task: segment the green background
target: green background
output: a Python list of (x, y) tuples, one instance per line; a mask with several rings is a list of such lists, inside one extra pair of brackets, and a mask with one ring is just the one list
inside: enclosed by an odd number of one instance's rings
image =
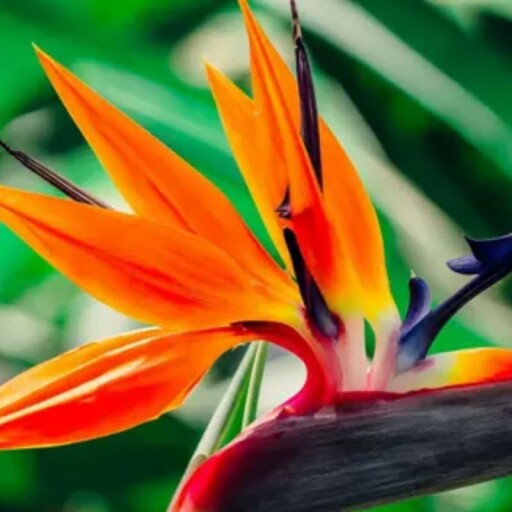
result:
[[(435, 299), (440, 301), (465, 281), (446, 270), (445, 261), (465, 252), (462, 234), (489, 236), (506, 233), (512, 228), (512, 0), (359, 0), (299, 0), (307, 41), (314, 65), (321, 109), (352, 156), (378, 208), (384, 232), (393, 290), (402, 310), (405, 306), (410, 268), (430, 282)], [(228, 194), (253, 228), (262, 236), (261, 225), (228, 149), (210, 95), (206, 89), (201, 59), (205, 57), (247, 87), (247, 51), (241, 19), (235, 0), (0, 0), (0, 136), (117, 205), (115, 192), (48, 85), (31, 48), (32, 41), (65, 64), (199, 168)], [(231, 354), (218, 365), (184, 411), (111, 438), (58, 449), (0, 453), (0, 512), (57, 512), (163, 511), (218, 396), (239, 354)], [(0, 227), (0, 380), (4, 380), (25, 368), (77, 344), (131, 327), (130, 321), (91, 300), (60, 276), (6, 229)], [(512, 341), (511, 284), (488, 292), (449, 324), (435, 344), (436, 351), (489, 344), (508, 346)], [(377, 509), (388, 511), (509, 511), (512, 506), (512, 485), (505, 480)], [(253, 6), (284, 54), (292, 58), (286, 0), (254, 0)], [(0, 153), (0, 182), (35, 190), (49, 190), (6, 156)], [(273, 368), (285, 368), (286, 360), (273, 355)]]

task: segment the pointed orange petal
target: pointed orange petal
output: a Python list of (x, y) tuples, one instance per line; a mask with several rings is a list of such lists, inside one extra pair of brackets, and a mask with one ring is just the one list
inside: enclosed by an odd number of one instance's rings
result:
[(372, 320), (386, 311), (395, 309), (394, 303), (389, 286), (382, 236), (376, 212), (366, 191), (351, 161), (334, 135), (324, 122), (321, 122), (320, 129), (322, 151), (324, 162), (325, 203), (328, 215), (336, 227), (340, 236), (346, 240), (346, 247), (350, 254), (350, 258), (359, 279), (365, 303), (365, 313)]
[(92, 90), (66, 69), (40, 50), (36, 52), (48, 77), (66, 108), (97, 156), (135, 212), (145, 217), (178, 227), (204, 237), (220, 247), (228, 247), (236, 240), (237, 250), (232, 254), (243, 267), (260, 276), (270, 274), (268, 278), (286, 285), (285, 276), (271, 260), (249, 230), (224, 194), (203, 176), (149, 133)]
[(407, 392), (428, 389), (467, 385), (477, 385), (508, 380), (512, 380), (512, 350), (497, 348), (479, 348), (443, 353), (432, 356), (427, 358), (412, 369), (395, 377), (389, 387), (389, 391), (400, 392)]
[[(324, 121), (320, 118), (320, 132), (324, 182), (324, 192), (323, 196), (328, 217), (334, 226), (339, 238), (343, 240), (345, 250), (363, 289), (366, 313), (371, 317), (375, 317), (384, 310), (394, 307), (390, 292), (385, 264), (383, 244), (377, 217), (371, 202), (357, 173), (346, 153)], [(272, 71), (274, 83), (280, 88), (282, 99), (298, 131), (300, 123), (300, 108), (297, 83), (292, 73), (272, 44), (250, 10), (245, 0), (240, 0), (241, 5), (252, 40)], [(262, 77), (258, 66), (254, 62), (253, 77), (256, 97), (260, 96), (260, 103), (265, 101), (261, 90)]]
[(255, 279), (236, 264), (228, 254), (207, 241), (195, 235), (131, 215), (111, 211), (69, 201), (7, 188), (0, 186), (0, 220), (4, 222), (45, 258), (86, 291), (124, 313), (147, 323), (186, 329), (211, 327), (243, 320), (271, 320), (292, 311), (293, 305), (269, 287)]
[(297, 124), (297, 115), (291, 112), (287, 96), (290, 92), (282, 87), (278, 73), (279, 69), (269, 57), (270, 43), (257, 23), (245, 0), (241, 0), (240, 4), (243, 12), (251, 49), (251, 66), (256, 107), (262, 112), (268, 132), (268, 139), (274, 143), (274, 152), (281, 155), (284, 160), (289, 180), (292, 215), (292, 225), (309, 268), (332, 307), (338, 309), (345, 309), (352, 307), (358, 296), (357, 288), (353, 276), (353, 272), (342, 238), (338, 237), (335, 229), (327, 217), (323, 204), (319, 188), (308, 156), (302, 141)]
[(170, 410), (180, 406), (191, 390), (223, 352), (241, 343), (254, 339), (252, 333), (225, 328), (174, 335), (158, 329), (148, 329), (119, 336), (83, 346), (28, 370), (0, 387), (0, 448), (7, 449), (49, 446), (77, 442), (112, 434), (151, 420)]
[(281, 227), (275, 211), (283, 199), (287, 187), (288, 179), (285, 171), (279, 163), (279, 159), (274, 147), (269, 143), (261, 115), (257, 112), (253, 103), (241, 90), (219, 71), (207, 64), (206, 69), (211, 89), (228, 139), (235, 157), (260, 214), (281, 256), (290, 269), (289, 255), (284, 240)]

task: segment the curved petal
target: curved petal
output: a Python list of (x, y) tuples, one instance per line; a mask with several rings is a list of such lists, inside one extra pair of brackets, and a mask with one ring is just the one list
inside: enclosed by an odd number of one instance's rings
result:
[(466, 385), (478, 385), (512, 379), (512, 350), (497, 348), (479, 348), (443, 353), (428, 357), (410, 370), (395, 377), (389, 385), (389, 390), (400, 393), (421, 390)]
[(236, 238), (238, 249), (232, 256), (245, 268), (259, 276), (268, 276), (285, 288), (289, 283), (285, 275), (271, 259), (248, 229), (232, 205), (222, 192), (186, 162), (140, 126), (92, 90), (66, 69), (40, 50), (36, 49), (41, 63), (49, 79), (67, 110), (124, 197), (139, 215), (168, 224), (199, 235), (221, 247), (229, 247)]
[(143, 322), (187, 330), (214, 327), (244, 320), (280, 320), (296, 316), (293, 294), (287, 297), (255, 279), (234, 262), (228, 254), (206, 240), (192, 234), (134, 216), (55, 198), (8, 188), (0, 186), (0, 220), (5, 223), (38, 252), (84, 290), (122, 312)]
[(270, 44), (251, 12), (245, 0), (240, 1), (244, 16), (251, 49), (251, 65), (255, 103), (263, 118), (268, 132), (268, 140), (273, 146), (273, 154), (281, 157), (289, 180), (290, 198), (292, 213), (291, 222), (309, 269), (315, 278), (330, 305), (337, 310), (357, 307), (359, 295), (354, 278), (354, 274), (343, 239), (337, 234), (334, 226), (327, 217), (320, 191), (312, 166), (301, 138), (296, 118), (290, 109), (286, 96), (289, 91), (285, 90), (280, 83), (278, 71), (269, 57), (268, 48)]
[(21, 374), (0, 387), (0, 448), (9, 449), (58, 445), (82, 441), (115, 433), (154, 419), (163, 413), (181, 405), (191, 390), (223, 352), (241, 343), (254, 339), (254, 333), (231, 328), (222, 328), (182, 334), (171, 334), (160, 329), (147, 329), (88, 344), (39, 365)]
[[(394, 307), (390, 292), (385, 263), (383, 244), (378, 221), (374, 208), (354, 167), (344, 150), (324, 121), (320, 118), (320, 132), (324, 188), (323, 198), (328, 218), (334, 226), (338, 236), (344, 243), (344, 249), (356, 273), (363, 290), (366, 314), (372, 319), (384, 310)], [(280, 95), (298, 132), (300, 124), (300, 108), (297, 83), (292, 73), (272, 44), (251, 12), (245, 0), (240, 1), (253, 47), (253, 56), (252, 69), (256, 100), (265, 80), (265, 73), (258, 64), (257, 53), (260, 61), (266, 63), (267, 71), (271, 69), (274, 85), (281, 91)], [(263, 96), (261, 91), (258, 96)]]

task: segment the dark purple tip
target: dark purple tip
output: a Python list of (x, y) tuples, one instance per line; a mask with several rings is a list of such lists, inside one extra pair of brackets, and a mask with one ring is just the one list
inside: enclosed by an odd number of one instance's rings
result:
[(306, 49), (303, 41), (298, 12), (295, 2), (292, 0), (291, 5), (293, 29), (293, 36), (295, 44), (296, 66), (301, 112), (301, 130), (303, 139), (320, 186), (322, 186), (322, 169), (320, 143), (318, 111), (313, 78), (310, 64)]
[[(308, 154), (320, 187), (322, 187), (323, 182), (322, 175), (322, 167), (319, 128), (319, 120), (317, 104), (313, 78), (309, 60), (302, 36), (302, 32), (296, 2), (292, 0), (290, 2), (293, 32), (293, 38), (295, 45), (296, 67), (300, 104), (301, 122), (301, 136)], [(281, 203), (276, 210), (280, 217), (289, 219), (291, 214), (289, 200), (289, 190), (287, 190)]]
[(75, 184), (65, 178), (30, 156), (23, 152), (13, 149), (0, 139), (0, 147), (3, 149), (25, 167), (54, 187), (62, 192), (67, 196), (75, 201), (104, 208), (110, 208), (107, 204), (93, 196)]

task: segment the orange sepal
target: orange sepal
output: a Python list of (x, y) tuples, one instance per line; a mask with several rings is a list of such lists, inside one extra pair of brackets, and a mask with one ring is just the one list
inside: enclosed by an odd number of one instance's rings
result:
[(0, 186), (0, 220), (5, 223), (46, 259), (87, 292), (118, 310), (143, 322), (187, 330), (214, 327), (244, 320), (281, 320), (293, 310), (292, 302), (278, 294), (274, 289), (256, 280), (246, 272), (225, 252), (198, 236), (135, 216)]
[[(363, 307), (368, 317), (375, 319), (381, 312), (394, 308), (387, 276), (382, 238), (378, 221), (374, 208), (354, 167), (344, 150), (322, 118), (320, 118), (320, 133), (324, 187), (323, 200), (329, 221), (333, 225), (338, 238), (343, 241), (343, 247), (360, 283), (362, 290), (361, 298), (364, 302)], [(250, 10), (245, 0), (240, 0), (246, 23), (251, 39), (272, 73), (274, 84), (280, 91), (280, 96), (298, 132), (300, 124), (300, 107), (297, 83), (291, 71), (274, 47)], [(252, 69), (256, 98), (262, 82), (258, 68), (255, 64)], [(332, 285), (337, 287), (339, 282)]]
[(225, 327), (219, 329), (180, 334), (171, 334), (160, 329), (147, 329), (122, 335), (85, 345), (41, 364), (21, 374), (0, 387), (0, 449), (10, 449), (50, 446), (78, 442), (119, 432), (156, 418), (165, 412), (180, 406), (192, 389), (222, 353), (237, 345), (254, 339), (254, 333)]
[(384, 314), (395, 311), (396, 307), (389, 286), (382, 235), (375, 210), (367, 193), (350, 159), (328, 126), (321, 119), (320, 126), (321, 147), (324, 165), (323, 172), (325, 186), (324, 200), (327, 213), (339, 234), (345, 241), (345, 246), (362, 289), (365, 313), (370, 320), (375, 320)]
[(273, 151), (276, 157), (281, 156), (289, 181), (292, 216), (291, 222), (309, 269), (315, 278), (331, 306), (337, 309), (351, 307), (358, 297), (357, 287), (353, 278), (353, 272), (342, 239), (337, 236), (334, 226), (327, 217), (318, 185), (298, 128), (295, 114), (291, 112), (287, 97), (288, 91), (283, 89), (273, 61), (269, 59), (269, 49), (271, 45), (255, 19), (245, 0), (240, 0), (250, 44), (251, 52), (251, 66), (255, 103), (258, 110), (264, 118), (269, 144), (273, 144)]
[(275, 162), (280, 158), (274, 147), (269, 142), (261, 115), (256, 109), (253, 101), (249, 98), (223, 74), (207, 63), (206, 70), (208, 79), (224, 128), (225, 132), (235, 157), (260, 214), (270, 235), (282, 258), (290, 269), (289, 255), (285, 244), (281, 227), (276, 214), (276, 210), (283, 198), (287, 187), (288, 179), (282, 167)]
[(436, 354), (427, 358), (408, 371), (396, 376), (389, 385), (389, 390), (395, 392), (407, 392), (467, 385), (481, 385), (496, 382), (512, 380), (512, 350), (501, 348), (477, 348)]
[(263, 249), (244, 223), (232, 205), (222, 192), (180, 157), (140, 126), (91, 89), (65, 68), (39, 49), (35, 49), (46, 74), (67, 110), (120, 191), (138, 215), (178, 227), (201, 236), (221, 247), (230, 247), (236, 239), (237, 249), (232, 256), (244, 267), (261, 278), (273, 281), (275, 286), (288, 287), (286, 277)]

